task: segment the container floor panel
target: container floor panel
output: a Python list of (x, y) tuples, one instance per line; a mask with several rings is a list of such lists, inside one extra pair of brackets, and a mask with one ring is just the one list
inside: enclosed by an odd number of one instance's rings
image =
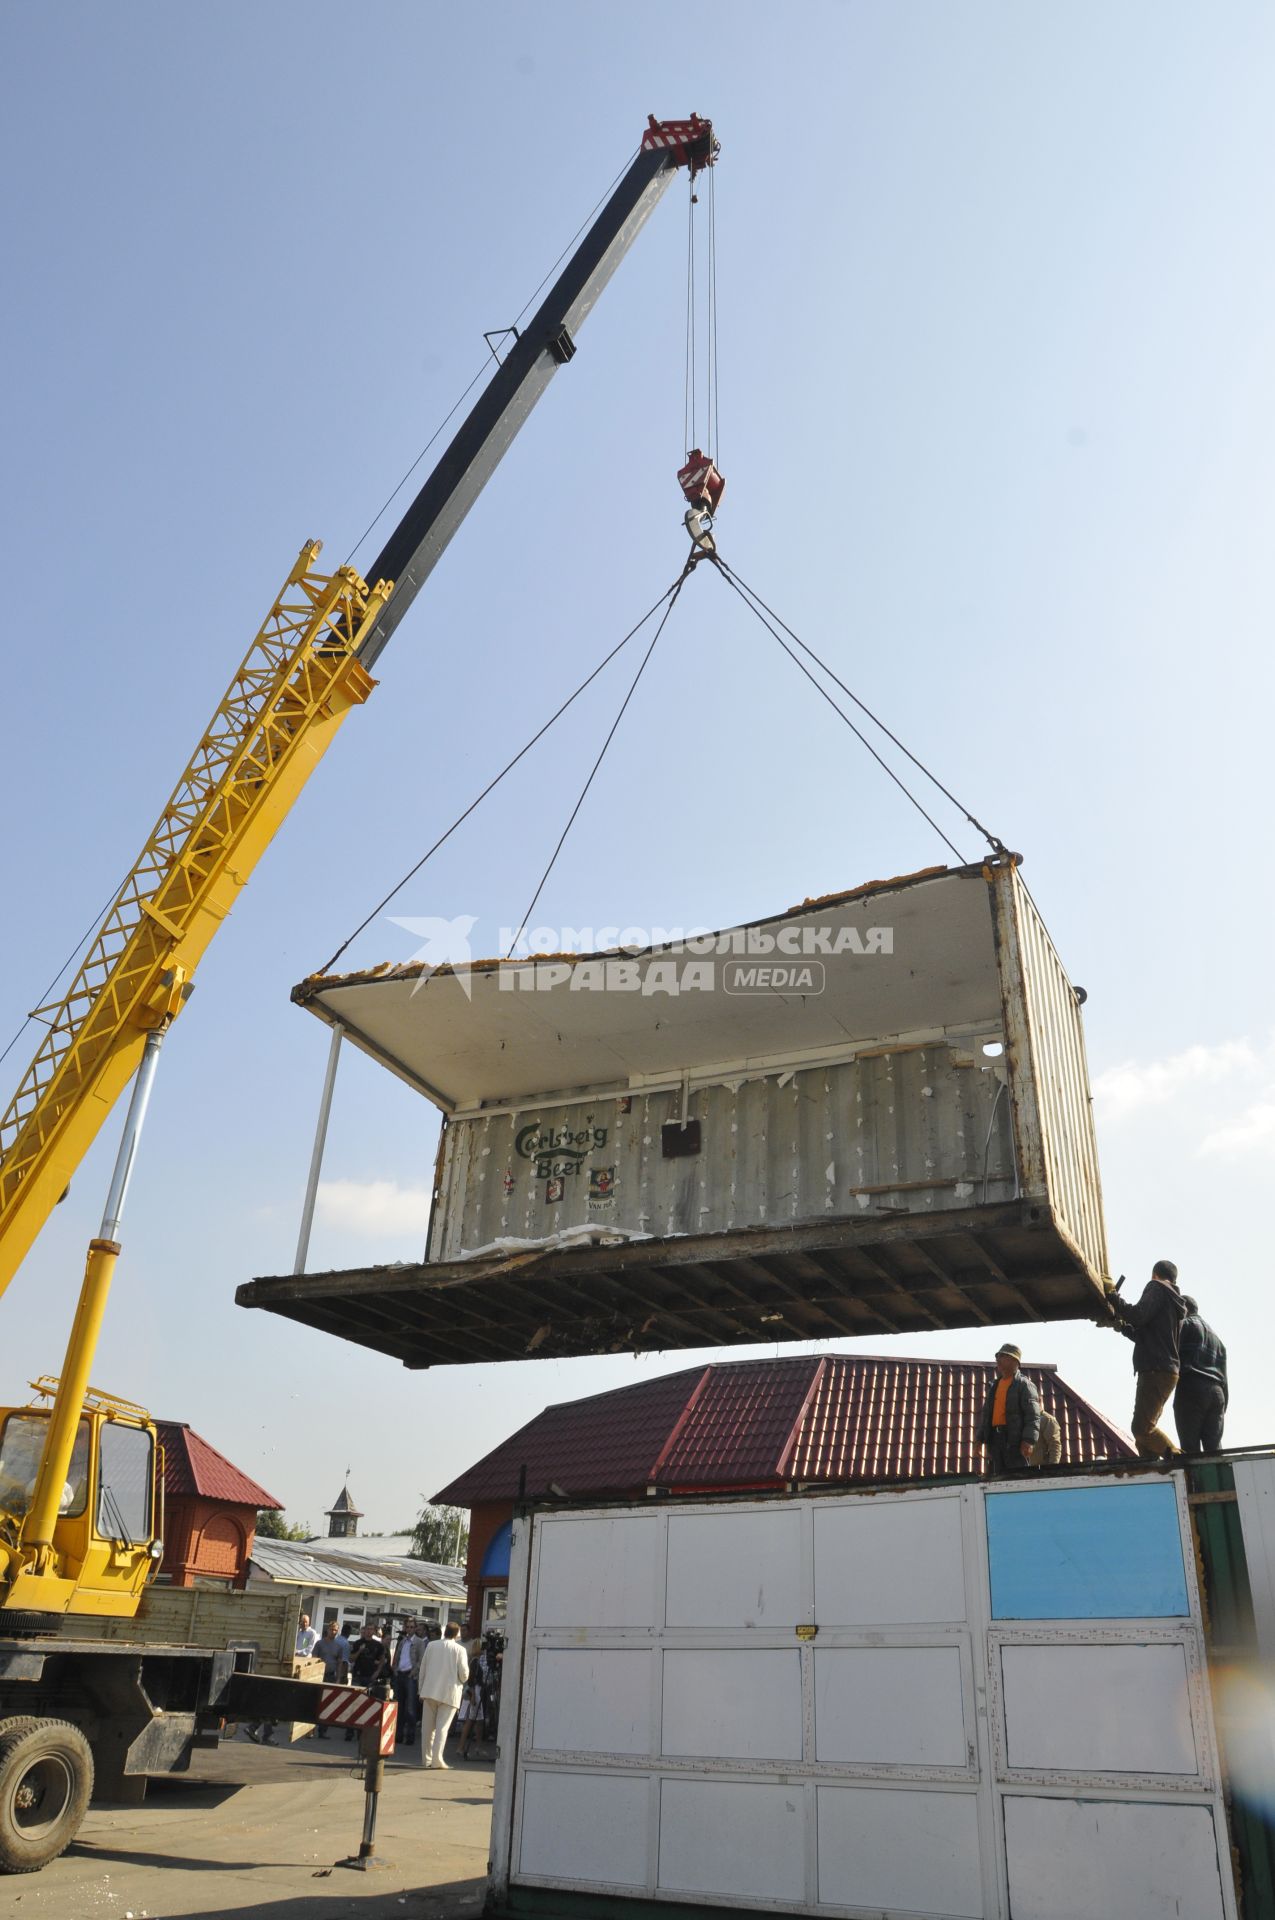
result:
[(411, 1368), (547, 1357), (676, 1350), (970, 1328), (1106, 1316), (1101, 1289), (1045, 1210), (1022, 1201), (925, 1217), (837, 1219), (779, 1228), (754, 1227), (730, 1233), (522, 1250), (460, 1260), (257, 1278), (237, 1288), (238, 1305), (269, 1311), (392, 1357)]

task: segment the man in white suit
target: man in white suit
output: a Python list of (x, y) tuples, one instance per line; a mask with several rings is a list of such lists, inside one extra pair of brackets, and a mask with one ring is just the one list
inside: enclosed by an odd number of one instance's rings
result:
[(422, 1762), (425, 1767), (447, 1768), (443, 1755), (446, 1736), (461, 1700), (469, 1672), (468, 1656), (459, 1639), (459, 1626), (455, 1623), (448, 1623), (443, 1639), (430, 1641), (421, 1660), (418, 1679), (421, 1713)]

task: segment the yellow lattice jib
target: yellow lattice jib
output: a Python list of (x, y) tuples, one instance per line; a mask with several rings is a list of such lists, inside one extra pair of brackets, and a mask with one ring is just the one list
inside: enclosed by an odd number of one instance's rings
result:
[(390, 582), (370, 590), (350, 566), (327, 576), (314, 571), (321, 542), (305, 545), (62, 1001), (36, 1011), (48, 1028), (0, 1124), (0, 1292), (6, 1286), (139, 1063), (147, 1031), (170, 1022), (188, 995), (194, 968), (349, 709), (364, 702), (376, 684), (357, 660), (358, 646), (390, 594)]

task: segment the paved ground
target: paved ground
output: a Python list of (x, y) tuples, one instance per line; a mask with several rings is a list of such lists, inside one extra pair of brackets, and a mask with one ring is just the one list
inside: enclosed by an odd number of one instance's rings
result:
[(493, 1768), (490, 1762), (457, 1762), (446, 1772), (424, 1771), (414, 1761), (390, 1763), (378, 1815), (376, 1847), (386, 1865), (365, 1875), (334, 1867), (337, 1858), (357, 1852), (364, 1814), (363, 1774), (341, 1737), (302, 1740), (288, 1748), (255, 1748), (241, 1736), (213, 1753), (196, 1753), (189, 1775), (153, 1783), (142, 1807), (92, 1809), (75, 1846), (39, 1875), (0, 1878), (0, 1916), (8, 1920), (206, 1920), (247, 1912), (268, 1920), (478, 1920), (485, 1892)]

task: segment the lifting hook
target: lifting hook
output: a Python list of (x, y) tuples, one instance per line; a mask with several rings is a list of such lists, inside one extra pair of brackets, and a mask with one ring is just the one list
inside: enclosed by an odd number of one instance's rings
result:
[(716, 547), (712, 532), (716, 512), (724, 493), (725, 481), (711, 457), (695, 447), (689, 454), (685, 465), (678, 471), (677, 479), (689, 507), (684, 516), (684, 524), (694, 545), (706, 553), (716, 553)]

